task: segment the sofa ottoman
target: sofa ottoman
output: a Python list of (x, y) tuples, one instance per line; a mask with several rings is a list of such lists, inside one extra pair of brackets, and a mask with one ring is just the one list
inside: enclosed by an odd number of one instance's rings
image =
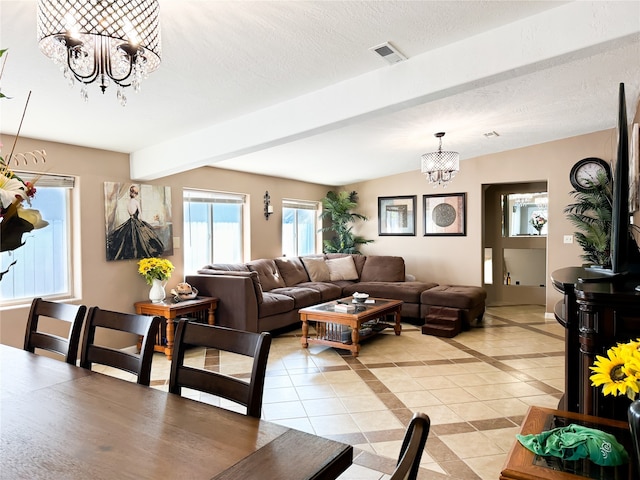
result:
[(486, 292), (483, 288), (475, 286), (459, 286), (439, 285), (422, 292), (421, 297), (421, 318), (425, 318), (429, 313), (430, 307), (446, 307), (459, 310), (463, 330), (468, 330), (475, 319), (481, 323), (485, 308)]

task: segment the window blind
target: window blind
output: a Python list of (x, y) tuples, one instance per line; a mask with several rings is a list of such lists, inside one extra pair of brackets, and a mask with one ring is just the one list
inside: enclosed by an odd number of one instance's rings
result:
[(14, 170), (14, 173), (24, 181), (26, 181), (34, 183), (36, 187), (51, 187), (66, 188), (70, 189), (74, 188), (76, 178), (73, 176), (53, 174), (18, 171)]
[(197, 202), (208, 203), (230, 203), (241, 204), (245, 202), (246, 195), (222, 192), (218, 192), (198, 190), (183, 190), (183, 198), (185, 201), (197, 203)]
[(290, 208), (310, 210), (318, 210), (318, 202), (308, 201), (303, 200), (283, 199), (282, 204), (284, 208)]

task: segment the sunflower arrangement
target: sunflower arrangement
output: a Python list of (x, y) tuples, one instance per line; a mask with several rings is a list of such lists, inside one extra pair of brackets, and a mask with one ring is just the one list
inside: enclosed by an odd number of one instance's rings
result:
[(174, 268), (173, 264), (169, 260), (160, 258), (143, 258), (138, 263), (138, 271), (145, 279), (148, 284), (152, 285), (154, 279), (165, 281), (169, 279)]
[(607, 352), (607, 357), (597, 355), (593, 366), (589, 368), (594, 372), (590, 377), (593, 386), (602, 386), (602, 391), (605, 396), (610, 394), (614, 396), (625, 395), (631, 400), (635, 400), (640, 391), (640, 338), (625, 344), (619, 344), (610, 348)]

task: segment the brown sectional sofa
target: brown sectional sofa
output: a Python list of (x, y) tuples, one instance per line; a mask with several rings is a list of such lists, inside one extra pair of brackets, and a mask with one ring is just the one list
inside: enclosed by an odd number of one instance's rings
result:
[(305, 307), (351, 295), (355, 292), (364, 292), (374, 297), (389, 298), (403, 301), (402, 316), (416, 319), (421, 317), (421, 293), (436, 286), (436, 283), (406, 281), (404, 258), (395, 256), (373, 256), (338, 254), (327, 254), (307, 257), (286, 257), (254, 260), (243, 264), (219, 264), (207, 265), (195, 275), (187, 275), (185, 281), (197, 288), (200, 294), (220, 298), (216, 312), (216, 324), (252, 332), (270, 331), (297, 324), (299, 320), (298, 310)]

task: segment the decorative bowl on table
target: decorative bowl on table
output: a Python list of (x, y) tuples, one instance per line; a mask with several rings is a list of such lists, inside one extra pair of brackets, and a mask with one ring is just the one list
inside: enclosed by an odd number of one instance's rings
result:
[(185, 294), (177, 294), (176, 297), (177, 297), (179, 301), (191, 300), (196, 298), (197, 296), (197, 292), (191, 292), (193, 293)]
[(196, 298), (198, 294), (198, 290), (187, 283), (179, 283), (176, 288), (171, 290), (171, 293), (174, 297), (175, 302), (179, 302), (187, 300), (191, 300)]
[(365, 293), (361, 293), (355, 292), (352, 296), (355, 302), (358, 303), (365, 303), (366, 300), (369, 296), (369, 294)]

